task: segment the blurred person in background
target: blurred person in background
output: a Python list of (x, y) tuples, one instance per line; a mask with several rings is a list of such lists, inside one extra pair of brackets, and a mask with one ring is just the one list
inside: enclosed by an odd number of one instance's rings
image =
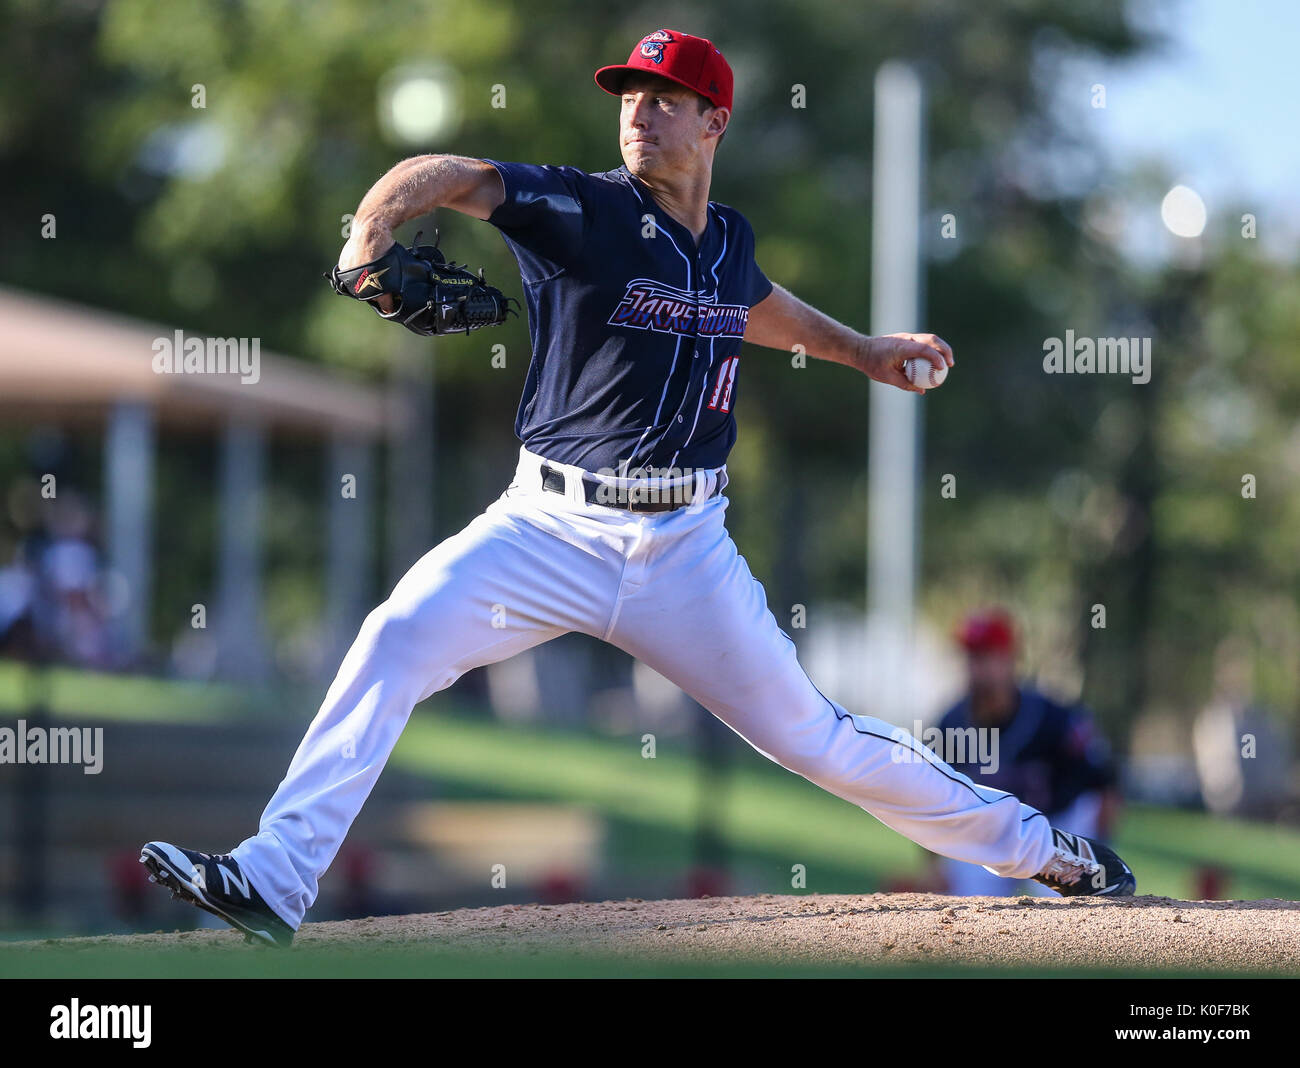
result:
[(11, 550), (0, 544), (0, 559), (8, 559), (7, 563), (0, 565), (0, 657), (19, 659), (31, 659), (34, 648), (33, 610), (37, 583), (35, 571), (27, 557), (21, 544)]
[(107, 632), (99, 594), (101, 571), (99, 552), (93, 540), (94, 518), (90, 507), (78, 494), (65, 492), (56, 500), (50, 524), (50, 538), (40, 558), (41, 585), (50, 617), (48, 623), (58, 657), (66, 662), (92, 668), (108, 666)]
[(1290, 802), (1293, 753), (1285, 719), (1267, 707), (1255, 691), (1255, 660), (1262, 654), (1252, 639), (1240, 634), (1230, 634), (1220, 641), (1214, 656), (1213, 690), (1209, 700), (1192, 721), (1191, 740), (1204, 806), (1218, 815), (1270, 820), (1278, 817)]
[(35, 492), (26, 480), (17, 479), (7, 487), (4, 496), (3, 532), (0, 536), (0, 658), (34, 661), (42, 650), (39, 633), (40, 599), (40, 562), (49, 539), (35, 508), (29, 502), (35, 498)]
[[(6, 658), (45, 662), (50, 660), (98, 669), (109, 664), (108, 636), (101, 591), (103, 576), (100, 554), (94, 540), (95, 514), (91, 505), (76, 491), (66, 490), (39, 512), (10, 514), (17, 540), (0, 539), (0, 654)], [(22, 493), (26, 487), (19, 482), (9, 494)]]
[[(1097, 731), (1091, 714), (1083, 705), (1058, 702), (1016, 677), (1017, 635), (1012, 617), (1000, 608), (970, 614), (959, 627), (955, 638), (966, 654), (968, 693), (945, 713), (939, 724), (941, 738), (947, 740), (970, 728), (993, 731), (994, 760), (985, 759), (989, 750), (981, 745), (938, 754), (978, 784), (1014, 793), (1026, 803), (1044, 812), (1053, 825), (1071, 827), (1087, 837), (1107, 840), (1114, 829), (1119, 800), (1115, 772), (1106, 740)], [(1011, 896), (1023, 886), (1041, 897), (1052, 893), (1036, 882), (1001, 878), (981, 866), (937, 857), (941, 884), (949, 894), (961, 896)]]

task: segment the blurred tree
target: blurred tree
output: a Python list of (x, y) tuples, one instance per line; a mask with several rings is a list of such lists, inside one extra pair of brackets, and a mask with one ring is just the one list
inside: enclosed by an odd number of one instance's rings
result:
[[(714, 38), (737, 71), (737, 113), (719, 156), (713, 195), (745, 212), (757, 229), (759, 262), (773, 279), (859, 329), (868, 327), (872, 77), (881, 60), (898, 56), (916, 61), (928, 79), (927, 322), (955, 345), (959, 363), (950, 384), (927, 399), (925, 609), (943, 623), (979, 599), (1009, 600), (1025, 617), (1035, 666), (1089, 664), (1089, 696), (1111, 717), (1126, 717), (1154, 691), (1185, 702), (1203, 683), (1195, 664), (1228, 628), (1251, 628), (1276, 655), (1262, 658), (1266, 690), (1293, 705), (1300, 687), (1295, 635), (1294, 503), (1282, 492), (1300, 449), (1286, 416), (1296, 400), (1297, 273), (1232, 247), (1187, 276), (1136, 270), (1087, 223), (1110, 177), (1092, 147), (1088, 84), (1060, 84), (1065, 63), (1135, 54), (1146, 46), (1121, 0), (883, 1), (861, 7), (832, 0), (719, 0), (654, 9), (654, 19)], [(262, 337), (267, 346), (376, 376), (398, 339), (328, 291), (319, 277), (343, 243), (347, 217), (372, 181), (401, 156), (419, 149), (605, 169), (618, 165), (615, 103), (590, 82), (596, 64), (625, 57), (651, 16), (572, 0), (481, 0), (470, 8), (403, 0), (43, 3), (10, 0), (0, 35), (0, 155), (7, 216), (0, 280), (200, 331)], [(754, 349), (746, 354), (733, 528), (756, 573), (770, 576), (773, 607), (831, 598), (861, 603), (864, 576), (867, 385), (845, 370)], [(455, 530), (495, 494), (515, 452), (509, 429), (529, 356), (524, 323), (436, 346), (442, 468), (462, 474), (440, 486), (439, 533)], [(433, 62), (453, 71), (461, 116), (454, 135), (413, 148), (387, 140), (376, 103), (386, 76), (408, 64)], [(1106, 336), (1148, 321), (1156, 335), (1157, 385), (1042, 373), (1042, 341), (1065, 333)], [(513, 260), (491, 228), (443, 212), (408, 229), (441, 227), (445, 246), (515, 292)], [(756, 495), (760, 472), (791, 488), (780, 504)], [(1105, 632), (1089, 627), (1091, 604), (1110, 608)], [(43, 213), (58, 215), (58, 241), (41, 239)], [(1239, 497), (1244, 472), (1259, 476), (1258, 499)], [(956, 498), (939, 496), (941, 475), (956, 475)], [(491, 368), (493, 346), (505, 346), (506, 368)], [(313, 471), (289, 474), (312, 493)]]

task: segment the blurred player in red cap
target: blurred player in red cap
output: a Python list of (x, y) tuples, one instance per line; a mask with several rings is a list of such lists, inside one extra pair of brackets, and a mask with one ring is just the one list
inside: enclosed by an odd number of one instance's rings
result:
[[(939, 753), (951, 765), (980, 784), (1007, 791), (1047, 814), (1052, 824), (1071, 827), (1087, 837), (1108, 838), (1119, 801), (1108, 746), (1095, 728), (1092, 716), (1084, 706), (1061, 704), (1016, 678), (1017, 639), (1016, 625), (1008, 613), (997, 608), (973, 613), (962, 622), (955, 638), (966, 654), (969, 692), (942, 717), (939, 736), (947, 742), (972, 728), (992, 733), (994, 748), (965, 746), (965, 753)], [(980, 866), (942, 858), (941, 869), (949, 893), (964, 896), (1013, 895), (1022, 884), (1035, 893), (1047, 889), (1038, 884), (999, 877)]]

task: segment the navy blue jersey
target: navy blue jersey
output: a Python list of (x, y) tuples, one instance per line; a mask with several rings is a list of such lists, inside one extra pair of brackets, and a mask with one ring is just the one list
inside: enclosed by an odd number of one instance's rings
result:
[(750, 307), (766, 298), (773, 288), (755, 263), (753, 230), (740, 212), (710, 201), (707, 227), (697, 248), (691, 232), (656, 204), (648, 188), (625, 168), (592, 174), (573, 168), (488, 161), (501, 173), (506, 198), (487, 221), (500, 230), (518, 262), (528, 311), (533, 352), (516, 421), (516, 433), (530, 452), (590, 470), (713, 468), (723, 465), (736, 438), (735, 408), (739, 357)]
[[(998, 737), (998, 766), (995, 773), (982, 769), (977, 759), (966, 762), (951, 762), (953, 767), (978, 783), (1015, 794), (1023, 802), (1051, 817), (1062, 813), (1082, 794), (1109, 786), (1116, 780), (1105, 738), (1097, 733), (1091, 716), (1082, 706), (1065, 706), (1028, 687), (1020, 687), (1017, 709), (1010, 720), (1001, 727)], [(968, 699), (961, 700), (944, 715), (939, 725), (941, 729), (973, 727)]]

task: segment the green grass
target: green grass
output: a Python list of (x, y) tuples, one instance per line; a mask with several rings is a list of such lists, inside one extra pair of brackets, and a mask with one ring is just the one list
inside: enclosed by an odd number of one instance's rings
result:
[(1182, 977), (1241, 977), (1236, 973), (1218, 971), (1118, 970), (1038, 967), (998, 968), (921, 962), (895, 965), (825, 966), (763, 962), (649, 961), (605, 956), (539, 953), (532, 955), (447, 953), (436, 949), (388, 951), (296, 949), (292, 951), (206, 952), (182, 945), (169, 951), (94, 946), (77, 950), (55, 947), (37, 953), (0, 951), (0, 978), (51, 979), (215, 978), (219, 979), (438, 978), (917, 978), (1112, 978), (1120, 976), (1159, 978)]
[(15, 710), (14, 716), (39, 703), (57, 717), (140, 722), (208, 723), (234, 719), (252, 706), (261, 706), (273, 700), (270, 694), (224, 683), (192, 682), (94, 672), (64, 667), (36, 670), (14, 661), (0, 661), (0, 709)]
[[(438, 780), (441, 795), (589, 805), (608, 825), (607, 869), (632, 879), (683, 872), (693, 861), (700, 785), (697, 759), (682, 743), (661, 741), (656, 759), (643, 759), (639, 735), (613, 738), (580, 731), (511, 724), (461, 712), (444, 695), (416, 710), (393, 756), (393, 766)], [(737, 738), (725, 740), (728, 769), (721, 779), (720, 830), (725, 855), (747, 887), (790, 893), (791, 866), (806, 866), (809, 892), (871, 891), (899, 876), (915, 876), (923, 869), (922, 851), (860, 810), (768, 762)], [(1300, 832), (1280, 826), (1222, 819), (1199, 813), (1132, 806), (1125, 811), (1117, 844), (1138, 873), (1141, 892), (1174, 897), (1192, 896), (1198, 868), (1214, 864), (1227, 872), (1227, 893), (1234, 898), (1300, 898)], [(39, 698), (59, 717), (144, 722), (213, 723), (299, 708), (298, 722), (306, 723), (316, 697), (220, 684), (192, 683), (55, 668), (38, 674), (13, 662), (0, 662), (0, 708), (23, 708)]]
[[(661, 740), (656, 759), (642, 758), (640, 737), (607, 737), (580, 731), (507, 724), (459, 710), (443, 696), (418, 708), (392, 757), (392, 766), (436, 780), (439, 796), (575, 804), (594, 809), (607, 825), (606, 870), (625, 881), (681, 888), (681, 875), (693, 860), (700, 782), (697, 759), (684, 742)], [(857, 968), (627, 961), (598, 956), (471, 954), (434, 948), (383, 953), (350, 948), (328, 951), (204, 953), (183, 941), (170, 951), (115, 946), (51, 947), (38, 953), (0, 952), (0, 977), (456, 977), (880, 977), (884, 978), (1078, 976), (1077, 970), (878, 964)], [(726, 857), (745, 889), (791, 894), (790, 867), (807, 866), (807, 892), (870, 892), (891, 878), (921, 872), (922, 851), (857, 808), (766, 761), (737, 738), (727, 744), (719, 826)], [(1138, 872), (1141, 892), (1174, 897), (1191, 897), (1198, 868), (1214, 864), (1228, 872), (1227, 892), (1234, 898), (1300, 898), (1300, 833), (1290, 828), (1133, 805), (1125, 811), (1118, 846)], [(46, 675), (48, 702), (56, 715), (149, 722), (217, 722), (246, 716), (258, 703), (241, 689), (54, 670)], [(0, 664), (0, 706), (23, 707), (30, 698), (31, 677), (16, 665)], [(1124, 974), (1167, 976), (1191, 973), (1153, 970)]]
[[(655, 759), (642, 758), (640, 737), (610, 738), (524, 726), (505, 726), (493, 720), (421, 711), (414, 716), (392, 757), (393, 766), (435, 777), (455, 789), (504, 798), (585, 805), (600, 812), (611, 827), (611, 865), (621, 869), (680, 870), (691, 861), (700, 786), (695, 756), (678, 744), (659, 744)], [(727, 855), (761, 881), (762, 889), (790, 893), (791, 867), (798, 862), (807, 869), (809, 891), (873, 890), (884, 875), (920, 870), (922, 852), (860, 810), (764, 760), (737, 738), (722, 780), (721, 832)]]
[[(683, 860), (689, 852), (698, 788), (697, 767), (690, 753), (675, 745), (659, 745), (656, 759), (642, 759), (639, 737), (609, 739), (581, 733), (500, 724), (495, 720), (422, 710), (416, 712), (393, 757), (393, 765), (434, 776), (460, 790), (510, 798), (586, 804), (612, 820), (614, 852), (635, 867), (641, 851), (646, 867)], [(748, 869), (767, 874), (762, 889), (790, 893), (790, 867), (797, 862), (807, 866), (810, 893), (875, 890), (886, 877), (919, 873), (922, 851), (862, 811), (759, 757), (737, 739), (725, 783), (722, 829), (726, 846)], [(1289, 827), (1216, 818), (1205, 814), (1134, 805), (1126, 808), (1116, 844), (1138, 873), (1140, 892), (1182, 898), (1194, 894), (1197, 870), (1210, 864), (1225, 869), (1230, 897), (1300, 899), (1300, 832)]]
[(1250, 900), (1273, 897), (1293, 900), (1300, 899), (1300, 831), (1280, 825), (1228, 819), (1201, 813), (1133, 805), (1126, 810), (1118, 843), (1125, 857), (1139, 875), (1141, 892), (1188, 898), (1193, 892), (1195, 871), (1204, 866), (1219, 866), (1227, 876), (1227, 894), (1233, 898)]
[[(679, 743), (660, 744), (656, 759), (642, 759), (640, 737), (612, 738), (577, 731), (509, 724), (456, 711), (454, 703), (442, 696), (418, 708), (393, 756), (393, 766), (438, 779), (444, 795), (581, 804), (597, 809), (609, 827), (608, 858), (611, 869), (633, 875), (683, 870), (692, 862), (699, 790), (698, 766), (693, 754)], [(918, 875), (924, 862), (920, 850), (858, 809), (762, 759), (738, 738), (728, 741), (720, 829), (726, 857), (751, 886), (789, 893), (792, 864), (806, 865), (809, 891), (838, 892), (874, 890), (891, 877)], [(1193, 895), (1198, 868), (1215, 864), (1228, 872), (1227, 893), (1234, 898), (1300, 898), (1300, 832), (1280, 826), (1223, 819), (1199, 813), (1133, 806), (1125, 811), (1117, 844), (1139, 875), (1141, 892), (1177, 897)], [(56, 717), (141, 722), (213, 723), (302, 709), (297, 720), (305, 725), (317, 695), (236, 686), (97, 673), (57, 667), (38, 673), (16, 662), (0, 662), (0, 708), (13, 710), (42, 701)]]

